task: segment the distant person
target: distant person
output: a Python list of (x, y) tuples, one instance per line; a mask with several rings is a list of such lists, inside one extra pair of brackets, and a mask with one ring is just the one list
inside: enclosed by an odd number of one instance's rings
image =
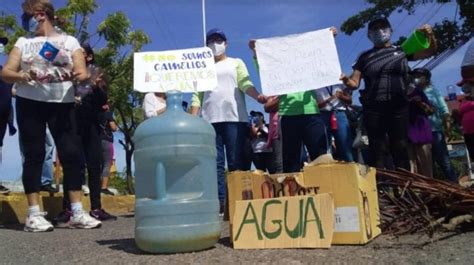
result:
[(223, 31), (215, 28), (208, 31), (206, 35), (206, 45), (212, 50), (216, 67), (218, 84), (215, 90), (206, 92), (195, 93), (192, 98), (192, 114), (197, 116), (201, 109), (202, 118), (211, 124), (214, 128), (216, 132), (217, 165), (218, 185), (218, 194), (221, 206), (221, 213), (223, 213), (225, 202), (227, 196), (225, 176), (224, 174), (227, 156), (227, 166), (229, 171), (242, 170), (242, 150), (248, 130), (247, 123), (248, 118), (245, 100), (245, 93), (262, 104), (266, 101), (266, 97), (258, 92), (250, 80), (247, 68), (245, 64), (241, 59), (228, 57), (226, 54), (228, 43), (227, 37)]
[[(0, 166), (2, 163), (3, 141), (5, 136), (6, 130), (8, 126), (10, 117), (11, 119), (13, 109), (12, 108), (12, 89), (11, 85), (6, 83), (2, 81), (2, 78), (0, 78)], [(0, 184), (0, 194), (5, 194), (10, 192), (10, 190), (4, 186)], [(7, 45), (8, 39), (3, 37), (0, 40), (0, 45)], [(0, 64), (0, 74), (3, 67)], [(11, 127), (10, 129), (10, 135), (12, 135)], [(16, 128), (14, 132), (16, 133)]]
[(146, 119), (157, 116), (165, 112), (166, 108), (166, 97), (167, 99), (166, 93), (160, 92), (154, 92), (156, 93), (150, 92), (152, 93), (147, 93), (144, 98), (142, 107), (144, 112), (145, 118)]
[[(102, 152), (102, 146), (100, 118), (104, 110), (102, 108), (107, 102), (107, 84), (102, 70), (95, 65), (95, 54), (90, 44), (86, 43), (81, 44), (82, 51), (89, 75), (89, 79), (76, 85), (76, 114), (77, 126), (81, 139), (82, 150), (85, 162), (82, 168), (87, 169), (88, 185), (90, 192), (89, 196), (91, 207), (90, 215), (96, 219), (101, 221), (116, 220), (117, 217), (109, 213), (102, 208), (101, 198)], [(55, 219), (58, 222), (68, 223), (67, 217), (70, 203), (67, 197), (63, 197), (63, 209), (66, 210)], [(66, 220), (60, 218), (63, 216)]]
[(283, 173), (282, 148), (282, 143), (280, 134), (279, 119), (278, 111), (279, 105), (279, 96), (270, 96), (264, 106), (265, 112), (269, 113), (269, 130), (268, 135), (267, 146), (272, 148), (272, 165), (271, 169), (275, 172), (268, 172), (272, 174), (277, 173)]
[(457, 183), (458, 178), (453, 166), (449, 158), (446, 140), (446, 136), (451, 136), (451, 118), (448, 107), (444, 98), (436, 88), (432, 85), (431, 78), (431, 72), (425, 68), (415, 68), (412, 72), (413, 77), (418, 79), (418, 85), (424, 92), (434, 110), (433, 114), (429, 116), (430, 123), (432, 128), (432, 154), (434, 162), (439, 165), (445, 177), (450, 180)]
[(470, 168), (471, 170), (471, 174), (474, 174), (474, 42), (472, 42), (468, 48), (465, 54), (461, 67), (461, 75), (463, 79), (457, 85), (462, 87), (462, 90), (465, 94), (465, 98), (462, 102), (460, 106), (461, 119), (461, 123), (463, 128), (464, 139), (468, 150), (471, 162)]
[(113, 113), (109, 109), (108, 105), (105, 106), (106, 111), (102, 113), (101, 118), (101, 131), (102, 153), (102, 182), (101, 193), (105, 195), (116, 195), (112, 192), (108, 188), (109, 179), (113, 162), (114, 152), (114, 147), (113, 143), (114, 141), (114, 137), (113, 133), (117, 131), (118, 127), (113, 117)]
[(49, 1), (25, 0), (22, 5), (23, 13), (21, 17), (24, 29), (31, 34), (26, 37), (20, 37), (9, 55), (8, 60), (2, 71), (2, 77), (5, 82), (15, 83), (17, 120), (19, 131), (19, 137), (23, 144), (25, 160), (23, 164), (22, 180), (29, 207), (25, 223), (24, 230), (30, 232), (39, 232), (52, 231), (53, 227), (50, 222), (45, 219), (46, 213), (41, 211), (39, 204), (39, 192), (41, 188), (41, 174), (45, 153), (45, 140), (46, 126), (48, 126), (56, 143), (64, 171), (64, 185), (70, 192), (64, 196), (69, 196), (71, 203), (72, 215), (69, 226), (76, 228), (95, 228), (100, 226), (101, 222), (93, 218), (83, 210), (81, 199), (80, 153), (81, 147), (75, 119), (74, 98), (74, 89), (73, 82), (81, 82), (87, 80), (88, 76), (84, 58), (78, 41), (73, 37), (55, 30), (54, 25), (56, 18), (53, 5)]
[(419, 29), (428, 37), (430, 44), (429, 48), (411, 55), (405, 54), (401, 47), (393, 46), (391, 42), (392, 28), (388, 20), (380, 17), (371, 21), (368, 25), (368, 37), (374, 46), (360, 55), (353, 67), (353, 72), (349, 77), (342, 74), (341, 79), (346, 86), (353, 89), (359, 88), (362, 79), (365, 83), (364, 93), (361, 93), (361, 103), (363, 107), (363, 118), (369, 139), (369, 147), (372, 159), (371, 165), (380, 168), (384, 168), (387, 154), (391, 154), (396, 168), (410, 169), (407, 147), (408, 141), (408, 103), (406, 96), (409, 69), (408, 61), (423, 59), (429, 57), (435, 53), (437, 46), (433, 31), (428, 24)]
[(352, 95), (345, 91), (343, 85), (333, 85), (318, 89), (315, 91), (319, 109), (320, 109), (321, 116), (325, 124), (329, 144), (332, 143), (332, 138), (334, 137), (336, 149), (336, 157), (341, 160), (348, 162), (354, 162), (352, 148), (353, 138), (349, 121), (346, 115), (347, 108), (352, 102)]
[(271, 167), (273, 166), (272, 155), (273, 151), (271, 147), (267, 145), (269, 133), (269, 130), (265, 122), (263, 113), (256, 111), (250, 111), (251, 127), (251, 136), (252, 134), (251, 144), (253, 152), (253, 158), (252, 160), (254, 164), (256, 169), (266, 172), (267, 170), (269, 173), (273, 173), (276, 171)]
[(428, 117), (433, 114), (434, 110), (430, 102), (420, 86), (420, 78), (414, 78), (413, 83), (409, 86), (407, 98), (409, 103), (409, 121), (408, 130), (409, 146), (408, 150), (409, 154), (410, 164), (412, 172), (420, 174), (429, 177), (433, 177), (432, 148), (433, 137), (432, 134), (432, 128)]

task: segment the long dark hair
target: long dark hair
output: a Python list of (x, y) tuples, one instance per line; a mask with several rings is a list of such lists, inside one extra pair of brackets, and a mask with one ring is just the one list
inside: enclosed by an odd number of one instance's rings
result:
[(93, 50), (89, 43), (85, 42), (83, 42), (82, 44), (81, 42), (81, 47), (83, 48), (86, 53), (87, 56), (91, 56), (92, 58), (92, 60), (86, 63), (89, 64), (95, 64), (95, 55)]

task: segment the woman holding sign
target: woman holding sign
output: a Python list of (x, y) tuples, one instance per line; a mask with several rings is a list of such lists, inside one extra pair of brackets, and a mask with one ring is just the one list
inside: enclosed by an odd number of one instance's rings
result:
[[(280, 125), (282, 141), (282, 150), (283, 172), (288, 173), (301, 171), (303, 164), (301, 157), (303, 144), (308, 151), (310, 159), (313, 160), (323, 154), (327, 153), (328, 147), (325, 125), (321, 117), (316, 96), (313, 90), (310, 91), (291, 93), (279, 96), (278, 101), (274, 101), (273, 106), (267, 104), (266, 108), (271, 109), (278, 109), (278, 114), (280, 117)], [(258, 69), (258, 64), (256, 56), (255, 44), (255, 40), (251, 40), (248, 45), (253, 52), (255, 61)], [(337, 32), (335, 27), (329, 28), (335, 36)]]
[(196, 116), (201, 108), (202, 117), (212, 125), (216, 132), (217, 165), (219, 198), (221, 205), (221, 213), (223, 213), (226, 194), (226, 185), (224, 172), (225, 166), (225, 157), (227, 157), (227, 163), (229, 171), (239, 170), (243, 170), (242, 159), (243, 148), (248, 129), (247, 125), (248, 119), (245, 100), (245, 93), (260, 103), (266, 103), (266, 97), (258, 92), (251, 81), (245, 64), (240, 58), (226, 57), (227, 39), (223, 31), (219, 29), (212, 29), (207, 32), (206, 39), (206, 44), (213, 52), (217, 74), (218, 84), (217, 88), (213, 91), (197, 93), (193, 95), (192, 102), (192, 114)]
[(4, 81), (11, 83), (15, 83), (17, 119), (23, 150), (24, 157), (22, 179), (29, 206), (24, 231), (37, 232), (53, 231), (53, 226), (43, 217), (47, 214), (41, 211), (39, 205), (39, 192), (41, 188), (41, 175), (43, 162), (45, 155), (45, 142), (46, 126), (48, 126), (56, 144), (64, 172), (64, 185), (68, 188), (73, 214), (69, 225), (75, 228), (91, 228), (100, 226), (101, 222), (93, 218), (82, 209), (81, 192), (80, 138), (77, 132), (74, 105), (74, 89), (73, 82), (84, 81), (88, 78), (85, 62), (79, 43), (74, 37), (62, 33), (54, 28), (55, 18), (53, 5), (48, 0), (25, 0), (22, 5), (23, 11), (22, 20), (23, 28), (31, 35), (18, 39), (2, 72)]
[[(374, 46), (360, 55), (353, 67), (353, 74), (349, 77), (342, 74), (341, 79), (347, 87), (355, 89), (359, 87), (361, 79), (364, 79), (365, 85), (360, 101), (363, 106), (363, 116), (369, 139), (369, 145), (372, 157), (371, 165), (384, 169), (384, 158), (389, 152), (392, 156), (396, 167), (400, 167), (409, 170), (409, 160), (407, 151), (408, 129), (408, 103), (406, 94), (408, 83), (409, 66), (407, 61), (423, 59), (433, 55), (436, 50), (436, 41), (430, 25), (424, 25), (419, 31), (425, 35), (429, 42), (429, 48), (415, 52), (402, 49), (401, 47), (393, 46), (390, 41), (392, 30), (390, 23), (386, 18), (378, 18), (368, 23), (368, 36)], [(387, 134), (390, 148), (389, 149), (386, 141)]]

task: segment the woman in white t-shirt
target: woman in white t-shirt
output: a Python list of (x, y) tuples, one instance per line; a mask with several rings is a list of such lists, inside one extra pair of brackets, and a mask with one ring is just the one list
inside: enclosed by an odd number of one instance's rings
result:
[(23, 28), (30, 33), (28, 37), (19, 38), (9, 56), (7, 63), (2, 71), (4, 82), (15, 83), (17, 120), (23, 149), (24, 158), (22, 179), (29, 206), (24, 230), (31, 232), (53, 231), (53, 226), (44, 217), (46, 213), (40, 211), (39, 202), (39, 193), (41, 186), (41, 174), (45, 151), (45, 140), (46, 126), (48, 126), (54, 139), (63, 168), (64, 176), (63, 184), (69, 191), (69, 196), (71, 201), (72, 215), (69, 225), (75, 228), (92, 228), (100, 226), (101, 222), (93, 218), (82, 209), (81, 199), (80, 152), (80, 138), (77, 132), (74, 108), (74, 89), (73, 82), (81, 82), (88, 79), (85, 61), (78, 41), (73, 37), (62, 33), (54, 27), (53, 23), (56, 19), (53, 5), (47, 0), (25, 0), (22, 6), (23, 11), (22, 22)]
[(152, 92), (145, 95), (142, 107), (144, 111), (145, 120), (146, 119), (157, 116), (164, 112), (166, 109), (166, 93), (160, 93), (158, 92), (154, 93)]

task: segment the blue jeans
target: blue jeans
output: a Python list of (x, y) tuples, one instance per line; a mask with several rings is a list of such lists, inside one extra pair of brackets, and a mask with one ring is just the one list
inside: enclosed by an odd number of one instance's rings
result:
[(53, 181), (53, 158), (54, 142), (51, 134), (49, 130), (49, 129), (46, 130), (45, 145), (45, 158), (43, 163), (41, 179), (41, 183), (43, 186), (47, 185), (51, 185)]
[(326, 128), (328, 140), (328, 144), (332, 142), (332, 135), (335, 139), (337, 158), (347, 162), (354, 162), (352, 148), (353, 139), (350, 126), (346, 115), (344, 111), (334, 111), (336, 117), (337, 123), (337, 129), (331, 129), (331, 122), (330, 122), (332, 111), (321, 111), (321, 117), (323, 118)]
[(283, 170), (285, 173), (301, 171), (303, 164), (301, 160), (301, 155), (302, 145), (305, 145), (311, 160), (315, 159), (320, 155), (327, 153), (327, 138), (324, 123), (319, 114), (306, 114), (308, 115), (281, 116), (280, 127), (281, 125), (282, 138)]
[(242, 156), (245, 139), (249, 132), (249, 128), (246, 122), (220, 122), (218, 123), (212, 123), (216, 133), (217, 166), (218, 188), (218, 195), (220, 203), (222, 204), (226, 201), (227, 191), (225, 176), (225, 161), (227, 157), (227, 165), (228, 171), (242, 170)]
[(439, 131), (433, 131), (432, 154), (433, 159), (440, 167), (445, 177), (452, 181), (457, 182), (457, 177), (448, 155), (447, 145), (446, 145), (444, 133)]

